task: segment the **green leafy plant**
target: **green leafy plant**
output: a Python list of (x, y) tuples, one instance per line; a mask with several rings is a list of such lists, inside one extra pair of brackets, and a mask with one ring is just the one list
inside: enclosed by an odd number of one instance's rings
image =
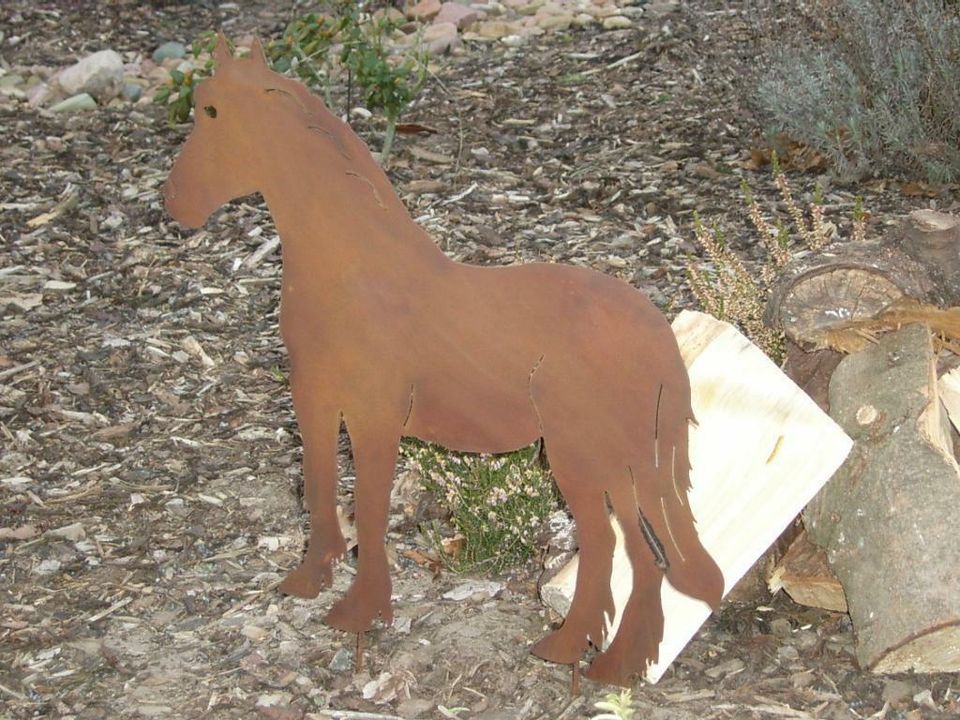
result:
[[(394, 52), (388, 42), (398, 27), (386, 14), (376, 15), (364, 11), (365, 4), (350, 0), (327, 0), (322, 6), (324, 12), (306, 14), (292, 21), (280, 38), (266, 44), (265, 53), (272, 68), (278, 72), (296, 76), (313, 89), (322, 92), (328, 108), (333, 106), (333, 90), (339, 82), (345, 82), (348, 110), (351, 103), (354, 84), (362, 90), (364, 103), (369, 110), (385, 114), (386, 126), (380, 159), (385, 164), (392, 149), (398, 120), (422, 88), (426, 77), (426, 63), (419, 37), (402, 52)], [(193, 90), (199, 80), (211, 74), (213, 63), (211, 54), (216, 43), (216, 34), (207, 31), (192, 45), (195, 59), (207, 54), (203, 65), (184, 70), (171, 70), (170, 81), (155, 95), (155, 102), (168, 106), (169, 119), (173, 123), (187, 121), (193, 106)]]
[(531, 558), (538, 549), (537, 538), (548, 515), (558, 507), (557, 492), (547, 470), (538, 463), (535, 452), (528, 449), (494, 456), (454, 453), (429, 445), (410, 443), (404, 445), (404, 454), (409, 464), (420, 476), (425, 487), (448, 514), (450, 528), (461, 542), (458, 552), (453, 556), (442, 549), (442, 533), (436, 525), (427, 529), (448, 565), (458, 571), (482, 570), (500, 572), (507, 568), (521, 565)]
[(199, 80), (210, 75), (213, 65), (212, 53), (217, 41), (217, 36), (212, 30), (200, 35), (192, 45), (191, 52), (195, 59), (206, 53), (207, 57), (202, 66), (193, 66), (183, 70), (177, 69), (170, 69), (170, 80), (158, 90), (154, 98), (154, 103), (167, 105), (168, 119), (171, 124), (186, 122), (189, 118), (194, 102), (193, 92)]
[(313, 89), (322, 88), (326, 104), (332, 108), (332, 90), (337, 75), (335, 64), (331, 61), (333, 49), (339, 37), (350, 28), (359, 27), (360, 20), (359, 11), (360, 5), (352, 0), (328, 0), (325, 13), (310, 13), (295, 19), (288, 25), (281, 38), (268, 44), (266, 54), (274, 70), (281, 73), (295, 75)]
[(387, 122), (381, 153), (381, 162), (386, 163), (392, 149), (397, 121), (422, 88), (426, 75), (426, 62), (418, 41), (411, 50), (399, 57), (390, 53), (385, 41), (397, 26), (385, 16), (369, 22), (366, 26), (352, 25), (346, 28), (341, 61), (364, 94), (364, 102), (367, 108), (373, 111), (379, 110), (384, 112)]
[(605, 712), (591, 718), (591, 720), (633, 720), (634, 714), (632, 691), (629, 689), (622, 689), (619, 694), (615, 693), (610, 693), (606, 695), (604, 700), (595, 703), (594, 707)]
[(759, 106), (774, 127), (828, 155), (841, 175), (853, 179), (876, 172), (917, 177), (933, 183), (953, 182), (960, 178), (960, 14), (941, 0), (840, 0), (825, 4), (821, 46), (812, 45), (806, 32), (794, 47), (779, 47), (770, 61), (764, 63), (756, 94)]

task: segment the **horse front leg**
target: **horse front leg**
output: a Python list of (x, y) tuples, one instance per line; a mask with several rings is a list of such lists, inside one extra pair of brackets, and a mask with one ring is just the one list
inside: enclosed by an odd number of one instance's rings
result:
[(388, 624), (392, 623), (391, 583), (385, 545), (391, 490), (396, 467), (402, 423), (402, 419), (368, 418), (353, 420), (348, 414), (346, 421), (351, 440), (356, 473), (355, 494), (356, 521), (358, 545), (358, 560), (356, 577), (344, 597), (333, 606), (324, 620), (330, 626), (350, 633), (361, 633), (369, 629), (379, 615)]
[(340, 529), (337, 513), (337, 445), (340, 427), (340, 410), (316, 397), (317, 375), (294, 370), (290, 380), (294, 406), (303, 441), (304, 502), (310, 514), (310, 534), (306, 554), (300, 566), (291, 572), (280, 585), (281, 592), (304, 598), (316, 597), (321, 589), (332, 584), (332, 566), (346, 553), (346, 545)]

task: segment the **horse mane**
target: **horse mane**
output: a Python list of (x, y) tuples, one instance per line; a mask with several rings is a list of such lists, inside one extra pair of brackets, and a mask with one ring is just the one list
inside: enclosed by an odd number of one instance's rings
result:
[(396, 195), (393, 187), (381, 166), (375, 160), (365, 142), (359, 138), (349, 125), (331, 112), (319, 97), (311, 93), (300, 83), (270, 71), (270, 82), (263, 82), (265, 93), (289, 97), (297, 103), (302, 113), (304, 131), (319, 135), (330, 143), (341, 159), (340, 165), (347, 164), (346, 175), (365, 181), (370, 187), (375, 201), (380, 209), (387, 209), (386, 199)]

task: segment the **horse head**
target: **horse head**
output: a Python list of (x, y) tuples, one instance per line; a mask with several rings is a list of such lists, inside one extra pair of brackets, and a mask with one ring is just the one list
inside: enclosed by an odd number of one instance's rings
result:
[(276, 132), (261, 103), (251, 102), (276, 75), (269, 70), (259, 39), (254, 41), (249, 58), (234, 58), (225, 37), (221, 32), (214, 53), (215, 75), (198, 83), (194, 91), (195, 109), (194, 127), (175, 162), (163, 189), (166, 207), (172, 216), (185, 227), (198, 227), (204, 224), (212, 212), (230, 200), (257, 192), (264, 174), (263, 163), (268, 157), (263, 141), (265, 133)]

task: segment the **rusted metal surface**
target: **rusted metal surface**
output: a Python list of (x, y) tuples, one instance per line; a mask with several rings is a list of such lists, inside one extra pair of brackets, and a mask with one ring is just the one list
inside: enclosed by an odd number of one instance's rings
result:
[(280, 331), (290, 355), (293, 402), (303, 438), (305, 498), (311, 517), (311, 533), (304, 561), (280, 586), (285, 593), (311, 598), (331, 582), (333, 565), (346, 550), (336, 517), (336, 445), (341, 419), (346, 423), (354, 453), (359, 554), (356, 580), (324, 618), (330, 625), (353, 634), (366, 631), (378, 617), (391, 622), (391, 584), (384, 546), (390, 493), (401, 436), (412, 436), (459, 451), (498, 453), (524, 447), (542, 437), (555, 479), (575, 518), (581, 550), (580, 572), (571, 609), (561, 628), (533, 646), (536, 655), (563, 664), (578, 662), (590, 644), (601, 648), (613, 606), (609, 583), (614, 542), (609, 517), (611, 507), (622, 525), (633, 570), (633, 589), (618, 633), (585, 673), (590, 678), (624, 685), (656, 656), (664, 622), (659, 592), (664, 576), (679, 590), (717, 607), (723, 590), (722, 573), (700, 543), (688, 504), (687, 435), (692, 416), (688, 378), (668, 322), (644, 295), (620, 280), (581, 267), (541, 264), (488, 268), (459, 264), (447, 258), (408, 213), (364, 143), (301, 84), (269, 71), (258, 43), (249, 59), (233, 59), (222, 36), (215, 53), (216, 74), (196, 87), (196, 123), (163, 188), (169, 212), (183, 225), (196, 228), (225, 201), (259, 191), (264, 196), (282, 239), (283, 268)]

